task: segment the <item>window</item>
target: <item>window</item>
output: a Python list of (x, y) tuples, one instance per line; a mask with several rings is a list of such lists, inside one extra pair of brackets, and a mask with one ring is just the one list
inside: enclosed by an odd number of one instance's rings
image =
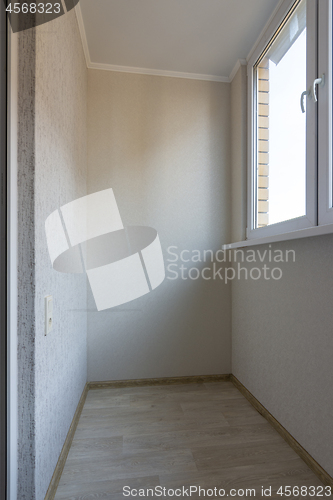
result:
[(332, 142), (332, 87), (331, 83), (332, 63), (332, 3), (328, 0), (285, 0), (280, 7), (250, 58), (248, 67), (249, 87), (249, 198), (247, 239), (281, 234), (322, 224), (333, 223), (333, 186), (331, 146)]

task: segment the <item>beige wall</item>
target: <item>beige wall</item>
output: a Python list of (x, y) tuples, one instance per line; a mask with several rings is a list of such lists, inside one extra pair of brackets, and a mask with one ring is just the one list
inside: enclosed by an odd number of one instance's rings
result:
[[(216, 250), (230, 239), (230, 84), (93, 70), (89, 70), (88, 83), (88, 189), (90, 193), (112, 187), (125, 225), (147, 225), (157, 228), (166, 260), (168, 246), (177, 246), (179, 250), (208, 249)], [(90, 295), (88, 327), (88, 380), (98, 380), (229, 373), (231, 356), (230, 291), (220, 280), (167, 280), (151, 293), (132, 302), (97, 314)], [(202, 268), (208, 264), (198, 263)]]
[[(333, 340), (332, 331), (333, 275), (332, 257), (333, 235), (253, 247), (252, 249), (259, 252), (292, 249), (296, 251), (296, 261), (282, 264), (270, 263), (267, 257), (264, 262), (252, 264), (252, 267), (261, 267), (265, 264), (270, 267), (282, 266), (283, 277), (278, 281), (261, 279), (257, 281), (244, 279), (232, 281), (232, 372), (315, 459), (329, 474), (333, 476), (333, 457), (332, 453), (333, 433), (333, 401), (332, 394), (333, 372)], [(237, 137), (241, 137), (242, 127), (234, 132)], [(251, 264), (241, 264), (249, 269)], [(246, 94), (246, 84), (242, 89)], [(232, 203), (241, 203), (238, 199)]]

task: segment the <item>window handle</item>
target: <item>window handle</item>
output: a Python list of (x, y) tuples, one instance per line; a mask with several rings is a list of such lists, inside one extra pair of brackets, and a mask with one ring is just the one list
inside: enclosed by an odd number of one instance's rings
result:
[(319, 85), (324, 86), (325, 82), (325, 77), (324, 73), (321, 77), (314, 80), (312, 88), (312, 95), (314, 102), (317, 102), (319, 100), (317, 99), (316, 86)]
[(304, 91), (302, 92), (300, 100), (300, 104), (302, 112), (303, 113), (305, 113), (304, 103), (304, 99), (306, 96), (310, 96), (311, 94), (311, 89), (310, 89), (306, 91)]
[(324, 86), (325, 82), (325, 74), (324, 74), (319, 78), (315, 79), (312, 86), (309, 90), (302, 92), (300, 100), (300, 102), (302, 113), (305, 113), (304, 100), (305, 97), (312, 97), (315, 103), (316, 102), (318, 101), (316, 87), (318, 85)]

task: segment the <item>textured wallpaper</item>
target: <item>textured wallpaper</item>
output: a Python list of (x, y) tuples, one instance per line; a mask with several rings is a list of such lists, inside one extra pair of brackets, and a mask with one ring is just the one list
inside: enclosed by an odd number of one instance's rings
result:
[[(27, 107), (31, 115), (34, 107), (35, 127), (29, 128), (29, 144), (22, 156), (29, 152), (21, 166), (20, 207), (22, 220), (20, 230), (26, 238), (27, 251), (24, 262), (20, 262), (25, 282), (20, 284), (20, 289), (28, 302), (19, 319), (21, 324), (26, 314), (29, 327), (25, 333), (20, 326), (21, 343), (20, 351), (27, 345), (20, 363), (22, 367), (23, 403), (29, 398), (21, 421), (23, 444), (21, 455), (20, 499), (43, 500), (86, 381), (87, 358), (86, 279), (84, 275), (61, 274), (52, 269), (46, 243), (44, 224), (47, 216), (61, 205), (86, 194), (86, 120), (87, 98), (87, 71), (75, 14), (71, 13), (28, 32), (36, 36), (36, 52), (31, 55), (33, 43), (26, 49), (30, 58), (36, 56), (35, 76), (35, 91), (31, 98), (31, 89), (26, 88), (21, 97), (20, 115), (24, 115)], [(46, 295), (53, 295), (53, 330), (48, 336), (44, 336), (44, 299)], [(26, 81), (27, 66), (20, 65), (20, 76)], [(24, 50), (24, 40), (29, 34), (21, 34), (21, 51)], [(27, 133), (22, 132), (20, 148), (24, 147), (23, 140)], [(31, 415), (30, 429), (27, 421), (28, 407)], [(34, 138), (34, 148), (30, 145)]]
[(17, 327), (18, 343), (18, 438), (19, 442), (18, 451), (18, 499), (26, 500), (35, 499), (35, 480), (34, 476), (35, 462), (35, 403), (34, 399), (35, 385), (35, 271), (35, 229), (34, 225), (35, 217), (34, 199), (35, 183), (35, 130), (34, 126), (35, 108), (35, 30), (28, 30), (20, 33), (19, 44), (18, 105), (18, 323)]
[[(263, 280), (234, 281), (232, 286), (233, 300), (232, 306), (233, 322), (233, 359), (232, 372), (331, 476), (333, 472), (333, 458), (332, 454), (333, 428), (332, 424), (333, 406), (332, 392), (333, 370), (332, 360), (333, 352), (332, 321), (333, 281), (332, 254), (333, 236), (329, 235), (313, 238), (309, 238), (260, 246), (261, 252), (293, 249), (296, 253), (296, 262), (279, 264), (283, 271), (283, 277), (275, 282)], [(272, 267), (267, 258), (265, 263), (268, 267)]]
[[(86, 120), (87, 98), (87, 71), (74, 10), (54, 21), (38, 27), (36, 31), (36, 83), (35, 106), (36, 111), (35, 190), (35, 232), (36, 290), (35, 303), (36, 325), (35, 377), (36, 409), (36, 499), (41, 500), (44, 496), (56, 464), (86, 380), (86, 275), (75, 275), (58, 273), (52, 269), (47, 249), (44, 226), (46, 217), (61, 205), (86, 194)], [(44, 296), (53, 294), (53, 330), (48, 336), (44, 337)]]
[[(230, 237), (230, 84), (94, 70), (88, 70), (88, 189), (90, 193), (112, 186), (124, 225), (136, 225), (151, 226), (158, 231), (167, 267), (170, 245), (189, 252), (209, 250), (217, 251)], [(168, 270), (166, 280), (153, 292), (121, 306), (98, 313), (92, 300), (89, 304), (88, 323), (88, 379), (93, 380), (124, 379), (230, 373), (231, 354), (230, 289), (221, 279), (167, 279), (173, 276)], [(213, 264), (207, 256), (206, 262), (192, 263), (201, 269), (208, 266), (212, 275)], [(191, 263), (183, 263), (189, 269)]]

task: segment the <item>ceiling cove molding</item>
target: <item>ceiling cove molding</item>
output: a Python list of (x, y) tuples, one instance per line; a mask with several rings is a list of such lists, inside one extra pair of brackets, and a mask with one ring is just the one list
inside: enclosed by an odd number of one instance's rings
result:
[(244, 65), (247, 65), (247, 60), (245, 59), (238, 59), (236, 63), (229, 76), (229, 82), (233, 82), (232, 81), (234, 78), (240, 67)]
[(86, 35), (82, 13), (79, 2), (78, 2), (76, 6), (74, 8), (76, 15), (78, 25), (82, 44), (83, 49), (87, 67), (89, 68), (91, 63), (90, 54), (87, 40)]
[(90, 62), (87, 68), (94, 69), (127, 73), (168, 77), (188, 79), (208, 81), (221, 82), (226, 83), (230, 83), (229, 77), (201, 74), (190, 73), (173, 71), (152, 69), (145, 68), (131, 67), (124, 66)]

